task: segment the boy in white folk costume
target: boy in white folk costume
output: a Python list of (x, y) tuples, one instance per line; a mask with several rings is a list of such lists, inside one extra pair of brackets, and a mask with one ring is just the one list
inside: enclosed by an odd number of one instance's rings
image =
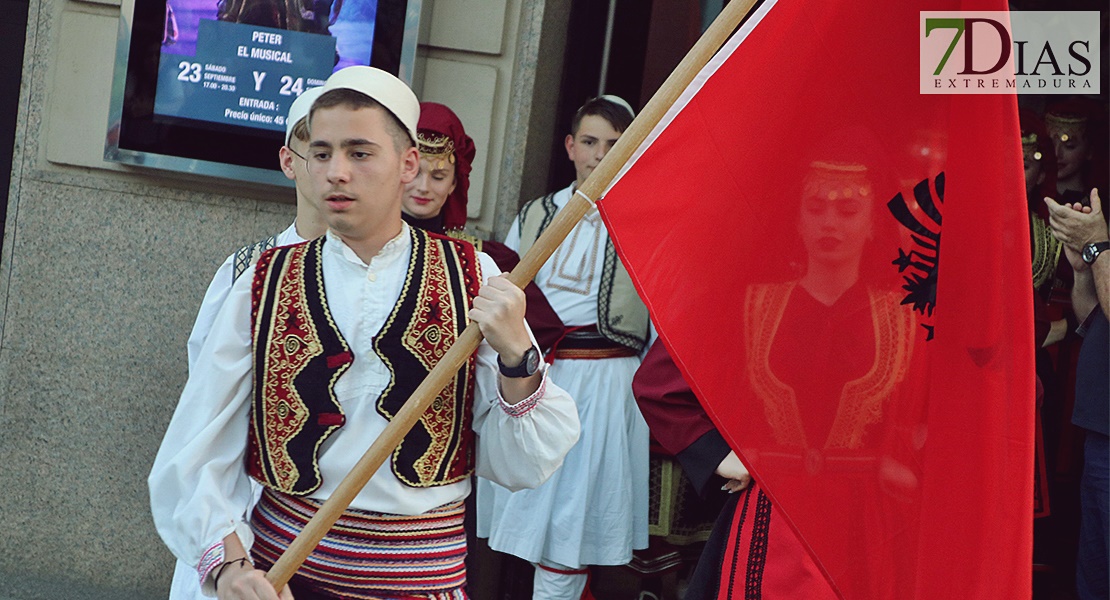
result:
[[(532, 597), (536, 600), (577, 600), (585, 589), (588, 565), (627, 565), (634, 550), (648, 547), (649, 432), (632, 395), (631, 383), (650, 333), (649, 315), (619, 260), (596, 207), (587, 214), (537, 274), (535, 281), (565, 326), (565, 333), (549, 356), (554, 359), (550, 373), (574, 396), (582, 426), (581, 438), (567, 456), (564, 466), (540, 487), (516, 492), (479, 480), (478, 536), (488, 537), (491, 548), (522, 558), (536, 565)], [(523, 255), (632, 122), (634, 114), (625, 101), (611, 95), (592, 99), (577, 111), (564, 145), (576, 171), (576, 181), (568, 187), (525, 204), (504, 243)]]
[[(326, 231), (326, 225), (310, 193), (305, 157), (309, 142), (307, 117), (313, 102), (321, 93), (321, 88), (312, 88), (302, 93), (290, 106), (286, 122), (285, 144), (279, 151), (279, 163), (285, 176), (295, 182), (296, 198), (296, 217), (294, 223), (281, 232), (239, 249), (221, 264), (207, 290), (187, 343), (188, 365), (191, 371), (216, 317), (235, 281), (247, 267), (257, 261), (261, 253), (267, 249), (294, 244), (317, 238)], [(168, 600), (198, 600), (203, 597), (194, 567), (179, 559), (176, 564)], [(262, 491), (259, 485), (256, 492)]]

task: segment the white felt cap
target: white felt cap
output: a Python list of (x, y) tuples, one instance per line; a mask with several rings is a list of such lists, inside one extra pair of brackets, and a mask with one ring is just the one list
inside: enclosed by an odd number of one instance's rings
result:
[(636, 115), (630, 104), (622, 98), (618, 96), (609, 94), (605, 94), (598, 97), (624, 108), (635, 118)]
[(289, 146), (292, 136), (293, 130), (297, 123), (308, 116), (311, 107), (314, 102), (322, 93), (322, 87), (315, 87), (304, 91), (290, 106), (286, 121), (286, 127), (285, 144)]
[(408, 132), (415, 145), (417, 138), (416, 130), (419, 117), (419, 103), (416, 96), (404, 82), (388, 72), (370, 66), (350, 66), (333, 73), (322, 87), (323, 92), (338, 89), (350, 89), (366, 95), (378, 102), (398, 118)]

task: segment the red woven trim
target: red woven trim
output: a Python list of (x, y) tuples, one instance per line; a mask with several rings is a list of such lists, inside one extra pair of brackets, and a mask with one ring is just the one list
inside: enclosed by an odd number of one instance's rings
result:
[(588, 574), (588, 569), (586, 568), (565, 570), (552, 567), (537, 563), (537, 568), (553, 573), (565, 575), (575, 575)]
[(604, 348), (558, 348), (551, 354), (554, 359), (560, 359), (597, 360), (613, 358), (630, 357), (638, 356), (638, 352), (630, 348), (622, 347)]
[[(466, 531), (464, 525), (465, 503), (458, 501), (416, 516), (393, 515), (348, 509), (314, 549), (298, 571), (298, 577), (311, 588), (323, 596), (350, 600), (459, 598), (456, 592), (465, 586)], [(320, 503), (308, 498), (297, 498), (267, 489), (253, 512), (251, 525), (255, 533), (255, 543), (251, 550), (259, 569), (267, 569), (274, 564), (317, 512)]]
[(201, 585), (205, 582), (212, 571), (225, 561), (225, 551), (223, 542), (222, 540), (214, 544), (204, 551), (198, 564), (197, 571)]
[(515, 404), (509, 404), (503, 398), (499, 398), (502, 410), (511, 417), (516, 418), (522, 417), (532, 410), (536, 405), (545, 392), (547, 383), (547, 371), (545, 366), (543, 370), (542, 378), (539, 386), (535, 392), (527, 398)]

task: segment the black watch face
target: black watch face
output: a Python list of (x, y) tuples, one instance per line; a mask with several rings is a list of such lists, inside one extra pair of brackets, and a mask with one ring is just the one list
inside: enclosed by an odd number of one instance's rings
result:
[(1082, 259), (1088, 264), (1092, 263), (1096, 260), (1103, 248), (1098, 244), (1091, 243), (1084, 246), (1082, 253)]
[(499, 355), (498, 362), (501, 373), (507, 377), (517, 378), (522, 377), (528, 377), (534, 374), (538, 369), (540, 362), (540, 356), (537, 349), (533, 346), (526, 351), (521, 361), (518, 365), (511, 367), (504, 365)]
[(534, 374), (538, 369), (540, 360), (539, 353), (534, 346), (528, 350), (525, 355), (525, 362), (528, 375)]

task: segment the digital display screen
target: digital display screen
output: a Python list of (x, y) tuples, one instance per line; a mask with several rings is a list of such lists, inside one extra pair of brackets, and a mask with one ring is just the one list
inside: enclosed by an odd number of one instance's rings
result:
[[(106, 155), (111, 160), (234, 177), (234, 166), (278, 172), (277, 151), (283, 142), (286, 115), (293, 100), (307, 89), (321, 85), (333, 71), (352, 65), (372, 65), (408, 80), (411, 76), (420, 0), (170, 0), (147, 2), (135, 0), (130, 27), (121, 27), (121, 53), (126, 52), (126, 66), (117, 58), (117, 78), (124, 77), (123, 86), (116, 85), (120, 98), (113, 97), (113, 121), (109, 126)], [(258, 180), (258, 173), (244, 177)]]

